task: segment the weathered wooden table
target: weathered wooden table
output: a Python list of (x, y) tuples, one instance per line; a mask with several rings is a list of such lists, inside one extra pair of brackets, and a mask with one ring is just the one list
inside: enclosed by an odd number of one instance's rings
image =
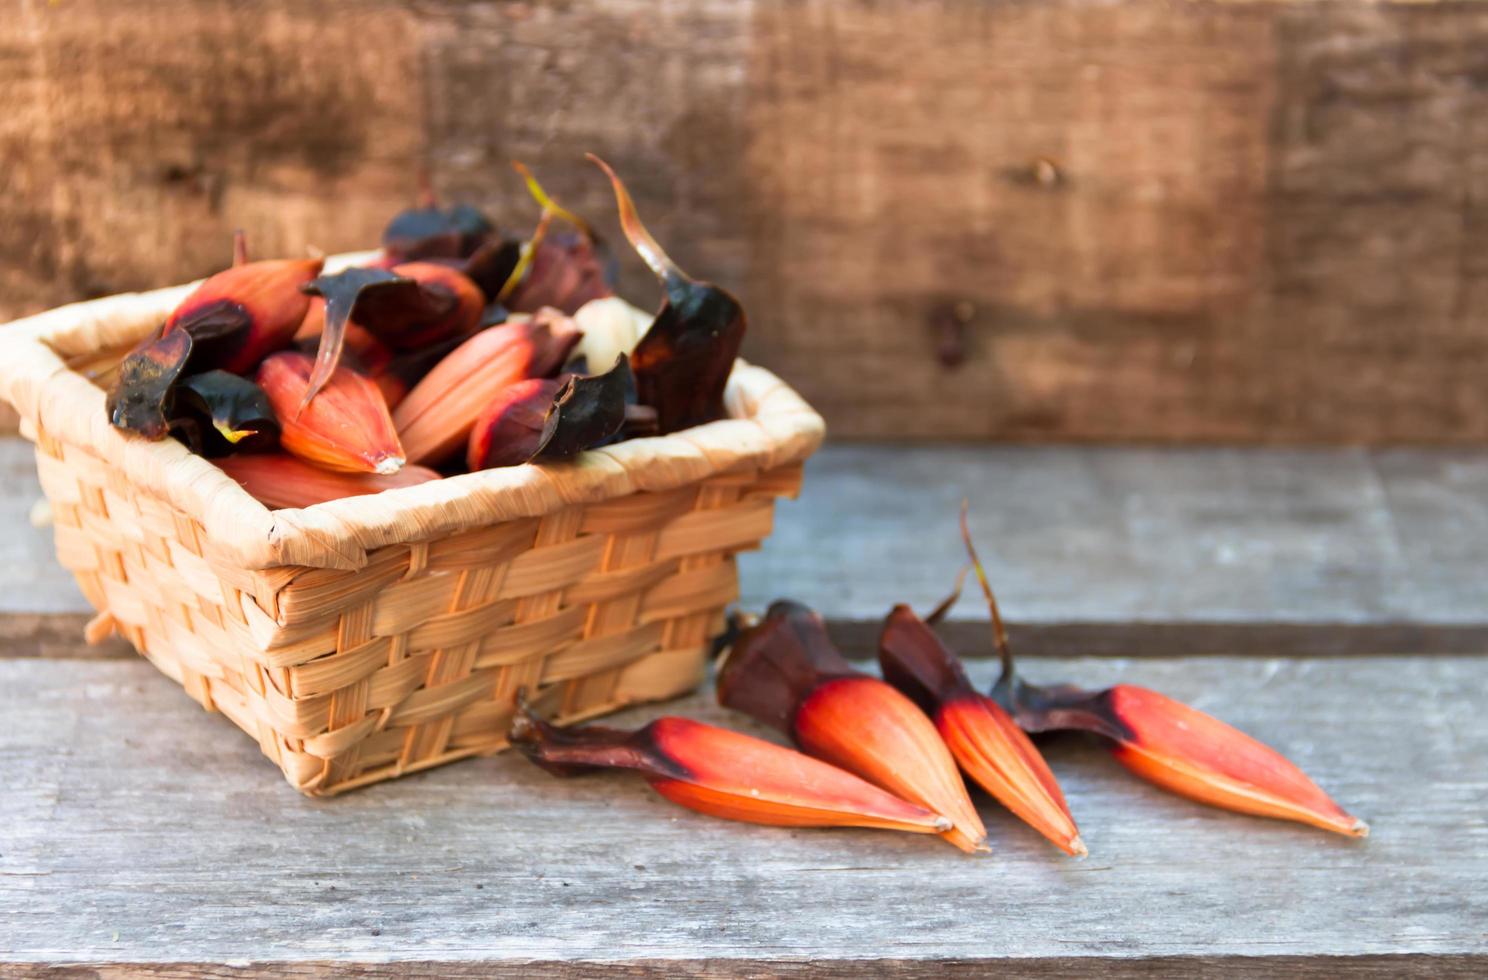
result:
[[(767, 551), (742, 560), (746, 606), (788, 593), (823, 608), (844, 640), (864, 653), (876, 619), (898, 598), (926, 606), (946, 590), (959, 562), (954, 509), (965, 493), (1032, 678), (1146, 683), (1221, 716), (1282, 749), (1374, 829), (1362, 843), (1200, 807), (1133, 781), (1095, 745), (1070, 737), (1046, 743), (1092, 856), (1070, 861), (985, 800), (995, 854), (971, 859), (935, 840), (863, 831), (795, 831), (717, 822), (671, 806), (624, 776), (558, 781), (510, 755), (458, 764), (325, 802), (300, 798), (229, 722), (207, 714), (117, 643), (90, 651), (75, 638), (85, 617), (75, 590), (50, 559), (47, 536), (24, 522), (35, 492), (24, 447), (0, 443), (4, 651), (0, 684), (0, 975), (314, 976), (343, 970), (385, 976), (566, 976), (605, 971), (632, 976), (1272, 975), (1289, 967), (1320, 975), (1484, 975), (1488, 960), (1488, 608), (1488, 452), (829, 448), (809, 469), (805, 499), (783, 508)], [(675, 705), (632, 711), (624, 722), (673, 711), (758, 730), (698, 695)], [(966, 652), (986, 651), (977, 605), (968, 597), (951, 629)], [(972, 672), (984, 684), (994, 665), (979, 660)]]

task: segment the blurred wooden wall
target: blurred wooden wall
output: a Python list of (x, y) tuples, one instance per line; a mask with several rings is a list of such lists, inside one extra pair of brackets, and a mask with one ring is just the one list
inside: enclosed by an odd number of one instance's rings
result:
[[(1485, 441), (1488, 428), (1488, 5), (1472, 3), (1159, 2), (1155, 0), (884, 0), (854, 3), (711, 0), (471, 3), (440, 0), (232, 3), (219, 0), (21, 0), (0, 21), (0, 316), (203, 275), (226, 262), (230, 229), (246, 227), (259, 254), (365, 247), (410, 195), (423, 165), (444, 197), (476, 201), (516, 225), (534, 216), (507, 162), (525, 159), (561, 198), (615, 228), (606, 187), (581, 156), (596, 150), (626, 175), (653, 229), (688, 269), (736, 288), (753, 314), (747, 354), (784, 374), (826, 413), (836, 436), (1263, 442)], [(628, 294), (649, 303), (655, 286), (628, 262)], [(964, 327), (942, 322), (957, 303), (974, 312)]]

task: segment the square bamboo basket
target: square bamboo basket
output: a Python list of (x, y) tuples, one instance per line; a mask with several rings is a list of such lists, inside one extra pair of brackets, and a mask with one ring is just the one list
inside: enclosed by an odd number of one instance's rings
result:
[[(774, 499), (799, 490), (802, 463), (823, 439), (823, 421), (793, 390), (761, 368), (736, 363), (726, 396), (729, 419), (663, 437), (633, 440), (582, 454), (573, 463), (492, 470), (295, 510), (267, 510), (213, 464), (173, 441), (151, 442), (117, 431), (107, 423), (103, 393), (83, 372), (115, 361), (163, 320), (195, 284), (65, 306), (0, 328), (0, 394), (20, 411), (23, 433), (36, 443), (39, 476), (52, 508), (57, 553), (98, 613), (89, 627), (90, 640), (117, 631), (207, 709), (220, 711), (255, 739), (295, 788), (309, 795), (331, 794), (503, 747), (516, 690), (526, 687), (539, 711), (571, 721), (691, 690), (701, 679), (709, 646), (737, 589), (734, 553), (758, 546), (771, 530)], [(360, 260), (345, 255), (327, 268)]]

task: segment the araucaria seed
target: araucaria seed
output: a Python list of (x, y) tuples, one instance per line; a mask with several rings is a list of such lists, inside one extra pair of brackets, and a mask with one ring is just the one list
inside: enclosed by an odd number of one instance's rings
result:
[(717, 678), (718, 702), (776, 727), (791, 736), (805, 752), (847, 769), (891, 792), (949, 818), (954, 825), (941, 836), (967, 852), (987, 850), (984, 827), (971, 802), (955, 762), (932, 722), (912, 701), (886, 683), (853, 668), (832, 645), (820, 615), (795, 602), (776, 601), (763, 620), (738, 636)]
[(986, 600), (1002, 671), (990, 694), (1025, 732), (1084, 730), (1112, 739), (1114, 756), (1135, 774), (1183, 796), (1238, 812), (1293, 820), (1350, 836), (1367, 836), (1368, 825), (1345, 812), (1297, 767), (1274, 750), (1217, 719), (1156, 692), (1126, 684), (1089, 692), (1071, 685), (1035, 686), (1018, 677), (995, 597), (971, 538), (964, 503), (960, 521), (963, 543)]
[(922, 833), (944, 833), (950, 822), (931, 811), (896, 797), (846, 771), (793, 750), (748, 735), (678, 717), (664, 717), (634, 732), (594, 726), (574, 729), (557, 728), (522, 709), (515, 717), (510, 735), (513, 745), (536, 764), (560, 776), (601, 769), (629, 769), (641, 773), (658, 793), (677, 804), (713, 816), (759, 824), (804, 827), (863, 827)]
[(238, 483), (252, 496), (271, 509), (305, 507), (346, 497), (379, 493), (386, 490), (412, 486), (439, 479), (438, 472), (415, 465), (406, 465), (394, 474), (357, 473), (329, 470), (284, 453), (231, 455), (216, 461), (218, 466)]
[(1036, 747), (995, 701), (974, 690), (958, 659), (907, 605), (896, 606), (887, 617), (879, 642), (880, 662), (885, 679), (916, 702), (930, 717), (963, 771), (1006, 807), (1068, 854), (1082, 856), (1087, 853), (1056, 779)]
[(265, 359), (255, 378), (273, 406), (281, 427), (280, 442), (286, 451), (322, 466), (342, 471), (390, 474), (399, 471), (406, 459), (382, 394), (371, 381), (347, 367), (337, 366), (320, 392), (306, 404), (305, 400), (315, 362), (308, 355), (295, 351), (284, 351)]
[(288, 346), (308, 310), (309, 298), (300, 287), (317, 277), (323, 264), (320, 259), (266, 260), (237, 265), (208, 278), (176, 308), (165, 323), (165, 333), (185, 329), (197, 344), (193, 353), (193, 371), (216, 368), (239, 374), (251, 372), (265, 356)]
[(560, 368), (581, 335), (571, 319), (555, 310), (543, 310), (529, 318), (515, 319), (475, 334), (440, 361), (399, 403), (393, 417), (409, 461), (433, 466), (443, 462), (467, 445), (472, 428), (481, 414), (503, 389), (525, 379), (546, 377)]

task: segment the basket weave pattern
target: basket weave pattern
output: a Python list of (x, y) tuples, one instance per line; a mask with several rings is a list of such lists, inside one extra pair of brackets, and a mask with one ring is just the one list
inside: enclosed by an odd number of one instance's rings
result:
[(24, 432), (36, 441), (39, 477), (52, 506), (57, 552), (99, 614), (92, 632), (117, 631), (204, 706), (221, 712), (252, 736), (298, 790), (320, 796), (503, 747), (516, 690), (526, 688), (538, 710), (566, 721), (688, 691), (698, 682), (725, 606), (738, 596), (733, 554), (757, 546), (770, 532), (774, 499), (798, 492), (802, 461), (821, 440), (821, 420), (777, 378), (741, 363), (730, 382), (730, 421), (586, 454), (574, 465), (481, 473), (295, 511), (267, 511), (216, 468), (172, 443), (148, 443), (116, 433), (103, 423), (102, 394), (60, 359), (145, 334), (173, 304), (180, 289), (80, 304), (3, 328), (0, 391), (22, 412)]

